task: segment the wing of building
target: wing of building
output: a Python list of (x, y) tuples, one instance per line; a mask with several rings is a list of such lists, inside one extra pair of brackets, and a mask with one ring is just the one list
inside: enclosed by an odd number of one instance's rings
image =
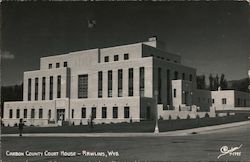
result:
[(80, 51), (55, 56), (43, 57), (40, 60), (40, 70), (24, 72), (23, 85), (23, 101), (19, 102), (4, 102), (4, 116), (3, 121), (4, 125), (12, 126), (19, 122), (20, 117), (24, 119), (27, 125), (32, 125), (45, 126), (65, 123), (78, 125), (81, 124), (87, 124), (92, 117), (96, 123), (111, 123), (147, 120), (155, 117), (156, 103), (159, 113), (158, 117), (169, 118), (170, 111), (176, 118), (181, 111), (185, 111), (185, 117), (192, 112), (200, 111), (209, 112), (212, 105), (211, 91), (200, 90), (196, 90), (196, 69), (182, 65), (180, 56), (173, 54), (164, 51), (162, 44), (157, 41), (156, 36), (144, 42), (105, 48)]

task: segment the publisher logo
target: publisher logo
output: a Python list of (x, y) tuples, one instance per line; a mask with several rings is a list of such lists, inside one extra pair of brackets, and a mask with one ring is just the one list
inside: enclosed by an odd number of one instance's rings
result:
[(240, 146), (236, 147), (231, 147), (231, 149), (228, 148), (228, 146), (222, 146), (220, 149), (221, 154), (217, 157), (218, 159), (223, 156), (225, 155), (234, 156), (241, 156), (241, 152), (240, 151), (236, 151), (238, 150), (242, 147), (242, 143)]

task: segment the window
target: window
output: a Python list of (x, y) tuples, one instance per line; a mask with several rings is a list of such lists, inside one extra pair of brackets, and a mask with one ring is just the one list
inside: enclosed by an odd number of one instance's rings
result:
[(9, 111), (9, 118), (12, 118), (13, 116), (13, 110), (11, 108)]
[(174, 89), (174, 99), (176, 96), (176, 89)]
[(92, 107), (92, 109), (91, 114), (92, 118), (96, 118), (96, 107)]
[(49, 64), (48, 68), (51, 69), (52, 69), (52, 64)]
[(98, 74), (98, 97), (101, 98), (102, 96), (102, 91), (103, 79), (103, 75), (102, 71), (99, 71)]
[(108, 72), (108, 97), (112, 97), (112, 72), (110, 69)]
[(31, 118), (35, 118), (35, 109), (31, 109)]
[(24, 112), (23, 117), (26, 118), (27, 118), (27, 109), (24, 109)]
[(192, 74), (190, 74), (189, 77), (189, 81), (192, 81), (193, 79)]
[(162, 103), (161, 98), (161, 89), (162, 85), (160, 84), (162, 84), (161, 77), (162, 73), (161, 75), (161, 68), (158, 68), (158, 103)]
[(109, 62), (109, 56), (105, 56), (104, 59), (105, 62)]
[(107, 118), (107, 107), (102, 107), (102, 118)]
[(216, 100), (212, 99), (212, 103), (215, 103), (215, 101)]
[(167, 104), (170, 105), (171, 103), (171, 84), (170, 75), (170, 71), (168, 68), (167, 73)]
[(31, 99), (31, 79), (28, 79), (28, 101), (32, 100)]
[(122, 97), (123, 96), (122, 92), (123, 94), (123, 84), (122, 86), (123, 82), (123, 71), (124, 70), (120, 69), (118, 71), (118, 97)]
[(67, 67), (67, 62), (64, 62), (63, 65), (65, 67)]
[(20, 118), (20, 109), (17, 109), (16, 112), (16, 118)]
[(130, 116), (130, 114), (129, 107), (124, 107), (124, 118), (129, 118)]
[(42, 100), (45, 100), (45, 95), (46, 91), (45, 93), (46, 89), (46, 78), (44, 76), (42, 79)]
[(51, 119), (51, 110), (49, 108), (48, 115), (48, 119)]
[(43, 118), (43, 109), (41, 107), (39, 110), (39, 118)]
[(113, 107), (113, 118), (118, 118), (118, 107)]
[(53, 100), (53, 76), (50, 76), (50, 80), (49, 91), (49, 99), (52, 100)]
[(144, 91), (145, 85), (145, 81), (144, 77), (145, 73), (144, 67), (140, 67), (140, 96), (144, 97)]
[(176, 70), (174, 73), (174, 79), (177, 80), (178, 78), (178, 72)]
[(35, 78), (35, 100), (38, 100), (38, 78)]
[(114, 61), (118, 61), (119, 59), (119, 55), (114, 55)]
[(124, 55), (124, 60), (129, 60), (129, 54), (127, 53), (125, 54)]
[(73, 120), (74, 116), (74, 109), (70, 110), (72, 111), (71, 113), (71, 117)]
[(84, 106), (82, 109), (81, 116), (82, 118), (86, 118), (86, 108)]
[(226, 102), (226, 98), (222, 98), (222, 104), (228, 104)]
[(60, 63), (56, 63), (56, 68), (59, 68), (60, 67)]
[(78, 78), (78, 98), (87, 98), (88, 96), (88, 76), (87, 74), (85, 75), (79, 75)]
[(61, 98), (61, 77), (59, 74), (57, 77), (57, 98)]
[(240, 106), (241, 105), (240, 102), (241, 101), (240, 98), (237, 98), (237, 105)]
[(129, 93), (128, 91), (128, 96), (133, 96), (133, 68), (129, 68), (128, 74), (129, 72), (128, 77), (129, 77), (128, 81), (128, 87)]
[(182, 80), (185, 80), (185, 73), (182, 73)]

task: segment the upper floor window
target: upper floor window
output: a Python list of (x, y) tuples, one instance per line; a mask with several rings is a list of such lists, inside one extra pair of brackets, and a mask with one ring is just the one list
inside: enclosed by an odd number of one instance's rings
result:
[(185, 80), (185, 73), (183, 73), (182, 76), (182, 80)]
[(176, 70), (174, 73), (174, 79), (177, 80), (179, 78), (178, 73)]
[(63, 65), (65, 67), (67, 67), (67, 62), (64, 62)]
[(104, 58), (104, 62), (109, 62), (109, 56), (105, 56)]
[(192, 74), (190, 74), (189, 77), (189, 81), (192, 81), (193, 79)]
[(124, 60), (128, 60), (129, 58), (129, 54), (127, 53), (125, 54), (124, 55)]
[(119, 59), (119, 55), (114, 55), (114, 61), (118, 61)]
[(56, 63), (56, 68), (59, 68), (60, 67), (60, 63)]
[(174, 89), (174, 97), (176, 97), (176, 89)]
[(85, 75), (79, 75), (78, 78), (78, 98), (88, 98), (88, 76), (87, 74)]
[(49, 67), (47, 68), (52, 69), (52, 64), (49, 64)]

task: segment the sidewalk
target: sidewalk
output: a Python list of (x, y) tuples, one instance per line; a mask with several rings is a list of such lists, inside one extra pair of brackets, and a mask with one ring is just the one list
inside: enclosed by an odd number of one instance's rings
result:
[[(167, 136), (184, 136), (191, 135), (195, 132), (197, 134), (202, 134), (213, 133), (218, 131), (222, 129), (231, 128), (246, 125), (250, 124), (250, 121), (245, 121), (241, 122), (231, 123), (226, 124), (211, 126), (196, 128), (183, 130), (179, 130), (166, 132), (161, 132), (157, 134), (153, 133), (154, 132), (150, 133), (32, 133), (28, 134), (28, 133), (23, 134), (23, 137), (148, 137)], [(18, 134), (2, 134), (1, 137), (17, 137), (20, 135)]]

